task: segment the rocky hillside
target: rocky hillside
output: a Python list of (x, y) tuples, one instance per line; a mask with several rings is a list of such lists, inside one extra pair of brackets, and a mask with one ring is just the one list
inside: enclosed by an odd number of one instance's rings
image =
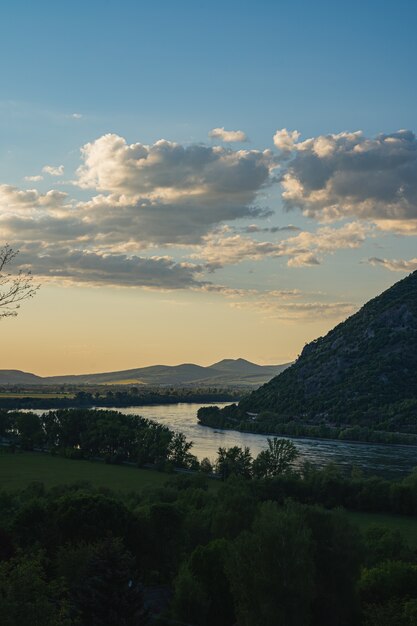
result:
[(358, 312), (336, 327), (326, 335), (306, 345), (297, 361), (282, 373), (252, 393), (239, 404), (240, 413), (270, 411), (277, 415), (277, 420), (306, 420), (312, 423), (324, 422), (376, 427), (392, 431), (396, 429), (409, 432), (417, 432), (417, 272), (414, 272), (377, 297), (370, 301)]

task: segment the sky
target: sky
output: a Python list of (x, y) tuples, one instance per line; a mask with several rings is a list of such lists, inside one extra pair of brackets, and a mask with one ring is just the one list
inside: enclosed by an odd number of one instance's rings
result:
[(169, 1), (31, 2), (15, 0), (0, 8), (0, 246), (7, 242), (19, 253), (9, 271), (30, 271), (40, 288), (35, 298), (22, 304), (17, 317), (1, 319), (0, 369), (19, 369), (43, 375), (113, 371), (149, 365), (191, 362), (207, 365), (224, 358), (245, 358), (263, 364), (285, 363), (297, 357), (305, 343), (321, 335), (417, 267), (417, 160), (416, 117), (417, 5), (414, 1), (337, 3), (324, 1)]

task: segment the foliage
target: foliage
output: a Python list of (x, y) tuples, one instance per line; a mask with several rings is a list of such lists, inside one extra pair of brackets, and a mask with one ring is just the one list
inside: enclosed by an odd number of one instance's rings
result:
[(272, 439), (267, 437), (268, 448), (260, 452), (253, 464), (253, 469), (254, 475), (260, 478), (275, 476), (279, 475), (289, 470), (298, 456), (298, 452), (296, 447), (292, 441), (285, 439), (279, 439), (275, 437)]
[(175, 581), (175, 593), (173, 603), (174, 615), (181, 620), (199, 626), (229, 626), (235, 621), (233, 603), (228, 579), (225, 570), (225, 566), (229, 545), (223, 538), (211, 542), (204, 546), (198, 546), (191, 555), (188, 561), (183, 564)]
[(27, 626), (29, 617), (31, 626), (70, 626), (69, 608), (66, 590), (61, 580), (48, 581), (42, 561), (42, 554), (25, 556), (21, 555), (10, 560), (0, 563), (0, 612), (2, 626)]
[[(41, 613), (44, 624), (146, 624), (145, 605), (152, 616), (163, 611), (158, 623), (180, 622), (204, 626), (210, 624), (289, 624), (317, 626), (353, 626), (374, 624), (372, 615), (379, 615), (381, 624), (388, 623), (397, 610), (398, 623), (410, 625), (415, 616), (416, 556), (398, 535), (384, 530), (371, 530), (362, 536), (348, 521), (348, 514), (311, 505), (317, 500), (330, 507), (343, 503), (369, 509), (368, 497), (374, 497), (373, 505), (386, 510), (395, 502), (405, 504), (404, 494), (414, 502), (415, 476), (400, 483), (340, 475), (333, 466), (322, 470), (306, 466), (301, 474), (286, 471), (266, 479), (247, 478), (233, 474), (223, 482), (209, 481), (203, 474), (172, 476), (163, 484), (139, 491), (115, 492), (84, 483), (56, 486), (48, 490), (37, 482), (18, 492), (0, 492), (0, 581), (0, 608), (9, 610), (13, 624), (26, 624), (18, 608), (21, 604), (35, 615)], [(390, 492), (407, 487), (400, 498), (390, 499)], [(85, 462), (60, 460), (71, 466), (85, 467)], [(102, 469), (118, 472), (123, 468), (100, 465)]]
[(249, 448), (247, 447), (242, 448), (238, 446), (234, 446), (227, 449), (219, 446), (218, 453), (218, 457), (216, 463), (216, 473), (224, 480), (232, 476), (240, 476), (246, 478), (250, 478), (252, 474), (252, 459)]
[(154, 421), (135, 415), (127, 415), (111, 410), (95, 410), (85, 409), (60, 409), (51, 411), (40, 416), (30, 412), (0, 412), (0, 434), (8, 441), (25, 449), (42, 448), (70, 458), (100, 458), (109, 463), (131, 462), (140, 466), (148, 463), (162, 465), (169, 461), (181, 468), (198, 468), (198, 462), (190, 452), (193, 442), (188, 442), (182, 433), (176, 434), (168, 428)]
[(275, 503), (265, 502), (260, 508), (252, 530), (243, 532), (232, 544), (227, 569), (239, 623), (245, 626), (275, 626), (278, 622), (290, 626), (302, 626), (309, 623), (310, 604), (313, 598), (314, 582), (314, 566), (309, 532), (298, 515), (289, 510), (280, 510)]

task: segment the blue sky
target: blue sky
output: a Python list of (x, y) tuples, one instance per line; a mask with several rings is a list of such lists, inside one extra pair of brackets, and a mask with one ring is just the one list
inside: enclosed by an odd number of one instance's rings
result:
[[(10, 325), (10, 343), (0, 367), (30, 368), (47, 373), (124, 368), (156, 362), (207, 361), (230, 356), (243, 356), (267, 363), (293, 358), (305, 341), (324, 331), (376, 293), (416, 268), (417, 201), (411, 179), (416, 177), (416, 142), (411, 135), (392, 135), (400, 129), (416, 132), (417, 84), (415, 80), (417, 7), (415, 2), (196, 2), (122, 2), (13, 2), (1, 7), (0, 24), (0, 182), (4, 192), (0, 204), (0, 242), (6, 239), (21, 250), (21, 260), (44, 284), (36, 299)], [(138, 329), (133, 321), (125, 321), (126, 336), (102, 354), (103, 335), (91, 340), (103, 297), (110, 305), (112, 320), (123, 307), (150, 306)], [(154, 145), (160, 138), (170, 142), (163, 167), (157, 167), (149, 180), (125, 168), (130, 144)], [(86, 293), (91, 300), (91, 321), (84, 324), (79, 340), (61, 311), (62, 326), (49, 318), (50, 303), (69, 296), (75, 310)], [(51, 347), (39, 365), (35, 353), (18, 338), (29, 332), (35, 316), (41, 345), (46, 345), (52, 327), (59, 338), (65, 325), (69, 346), (64, 364)], [(186, 306), (202, 320), (209, 305), (225, 323), (221, 337), (234, 337), (234, 342), (214, 341), (219, 323), (208, 324), (208, 340), (197, 346), (198, 326), (189, 341), (182, 325)], [(204, 172), (179, 171), (174, 143), (195, 163), (197, 146), (206, 145)], [(161, 344), (154, 342), (161, 326), (152, 326), (152, 303), (157, 307), (169, 291), (165, 305), (170, 333)], [(354, 178), (345, 162), (357, 144), (371, 174)], [(224, 141), (207, 137), (213, 128), (245, 132), (248, 141)], [(274, 135), (281, 128), (299, 132), (288, 151)], [(315, 168), (318, 160), (331, 170), (326, 187)], [(35, 188), (40, 197), (24, 199), (24, 219), (18, 193)], [(180, 346), (166, 348), (173, 334), (184, 338)], [(378, 159), (394, 165), (382, 175), (377, 166)], [(287, 201), (279, 180), (288, 173)], [(105, 146), (99, 139), (112, 132), (113, 144)], [(145, 350), (131, 351), (131, 336)], [(159, 206), (151, 217), (144, 202)], [(303, 199), (295, 192), (295, 183), (303, 185)], [(245, 342), (248, 331), (260, 341)], [(353, 201), (348, 186), (359, 190)], [(249, 165), (242, 151), (252, 151)], [(159, 162), (161, 152), (156, 147), (152, 153)], [(189, 211), (194, 229), (185, 224)], [(330, 136), (332, 148), (321, 148)], [(361, 139), (348, 134), (361, 130)], [(171, 181), (176, 171), (182, 182)], [(238, 191), (247, 184), (246, 196)]]

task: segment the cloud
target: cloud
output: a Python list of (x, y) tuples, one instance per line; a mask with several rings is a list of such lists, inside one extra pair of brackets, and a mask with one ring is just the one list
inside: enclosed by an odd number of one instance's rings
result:
[(42, 172), (43, 172), (50, 175), (51, 176), (58, 177), (63, 175), (64, 173), (64, 167), (63, 165), (55, 166), (46, 165), (42, 168)]
[(263, 298), (267, 297), (274, 298), (289, 299), (301, 297), (304, 293), (297, 289), (291, 289), (271, 290), (267, 291), (258, 289), (233, 288), (225, 286), (208, 283), (201, 288), (207, 292), (220, 294), (230, 298), (239, 298), (252, 296), (258, 298), (262, 297)]
[[(360, 248), (367, 237), (393, 231), (402, 234), (417, 234), (417, 215), (413, 219), (413, 190), (416, 185), (415, 166), (416, 141), (412, 133), (403, 131), (369, 140), (360, 133), (342, 133), (300, 141), (299, 132), (283, 130), (276, 133), (275, 144), (282, 153), (277, 156), (270, 150), (238, 150), (231, 147), (195, 144), (187, 145), (161, 140), (151, 144), (131, 143), (116, 134), (106, 134), (82, 147), (80, 164), (73, 184), (82, 190), (81, 200), (54, 189), (42, 193), (34, 189), (20, 189), (12, 185), (0, 184), (0, 240), (10, 241), (24, 252), (27, 264), (33, 259), (33, 269), (45, 277), (105, 284), (123, 284), (175, 288), (179, 285), (200, 289), (211, 285), (202, 276), (228, 265), (281, 258), (290, 268), (313, 267), (322, 263), (325, 256), (339, 250)], [(345, 218), (339, 226), (322, 225), (311, 232), (292, 225), (262, 225), (261, 218), (272, 215), (265, 202), (269, 188), (277, 179), (277, 163), (286, 209), (301, 206), (304, 213), (323, 221)], [(389, 190), (401, 180), (401, 192), (388, 202)], [(62, 174), (63, 166), (44, 167), (44, 172)], [(218, 294), (233, 298), (229, 287)], [(376, 189), (381, 177), (386, 179), (384, 188)], [(241, 300), (250, 297), (242, 293)]]
[(240, 142), (247, 142), (248, 140), (247, 136), (244, 132), (240, 130), (236, 131), (228, 131), (223, 128), (215, 128), (208, 132), (208, 136), (213, 139), (218, 139), (222, 141), (227, 143)]
[(410, 272), (417, 270), (417, 258), (406, 260), (399, 259), (397, 260), (393, 259), (393, 260), (377, 258), (378, 257), (372, 257), (367, 261), (372, 265), (377, 266), (381, 266), (391, 271)]
[[(106, 135), (82, 148), (83, 163), (77, 174), (77, 183), (81, 188), (94, 190), (89, 199), (77, 202), (65, 193), (53, 189), (43, 194), (34, 189), (19, 189), (10, 185), (0, 185), (0, 239), (9, 240), (21, 250), (20, 260), (40, 277), (78, 282), (146, 286), (166, 289), (200, 287), (206, 283), (201, 277), (202, 266), (198, 262), (176, 261), (170, 256), (144, 256), (139, 252), (157, 246), (198, 245), (202, 237), (225, 221), (267, 215), (268, 211), (255, 205), (255, 200), (260, 189), (269, 184), (273, 159), (271, 151), (239, 150), (194, 145), (185, 146), (161, 140), (150, 146), (126, 143), (124, 139), (115, 135)], [(63, 166), (45, 166), (44, 171), (51, 175), (63, 173)]]
[(379, 230), (396, 234), (404, 236), (413, 236), (417, 235), (417, 219), (403, 220), (399, 219), (397, 220), (393, 219), (387, 220), (376, 220), (375, 223)]
[(11, 185), (0, 184), (0, 221), (17, 214), (23, 212), (28, 215), (37, 211), (43, 212), (63, 209), (64, 205), (68, 198), (66, 193), (55, 190), (51, 190), (43, 194), (34, 189), (23, 190)]
[(285, 128), (280, 130), (277, 130), (273, 138), (274, 144), (278, 149), (284, 152), (290, 152), (295, 149), (295, 145), (300, 137), (300, 133), (297, 131), (289, 131)]
[(277, 319), (289, 322), (296, 322), (300, 321), (309, 322), (315, 322), (323, 320), (335, 320), (340, 321), (353, 314), (358, 307), (350, 303), (340, 302), (321, 303), (323, 302), (306, 302), (302, 303), (296, 302), (285, 303), (272, 301), (267, 299), (256, 302), (246, 301), (235, 302), (230, 305), (234, 308), (243, 309), (248, 308), (260, 312), (266, 317), (272, 319)]
[(291, 258), (289, 258), (287, 263), (288, 267), (296, 268), (305, 267), (310, 267), (320, 265), (320, 262), (317, 257), (313, 252), (306, 252), (297, 255)]
[(77, 184), (84, 189), (92, 188), (99, 193), (83, 204), (85, 215), (106, 228), (110, 222), (117, 232), (126, 225), (129, 237), (140, 238), (156, 243), (197, 243), (205, 233), (222, 222), (267, 215), (268, 211), (255, 205), (258, 192), (271, 183), (270, 173), (275, 164), (271, 151), (235, 150), (199, 145), (183, 146), (179, 144), (161, 140), (150, 146), (138, 143), (129, 145), (123, 138), (110, 133), (82, 147), (83, 164), (77, 171)]
[(71, 116), (73, 119), (77, 119), (77, 120), (82, 118), (83, 117), (81, 113), (72, 113)]
[(114, 134), (107, 134), (92, 142), (85, 145), (82, 149), (84, 164), (78, 170), (78, 182), (81, 187), (125, 195), (134, 196), (138, 194), (167, 203), (184, 199), (190, 202), (199, 202), (202, 198), (213, 201), (220, 197), (227, 204), (236, 200), (252, 201), (256, 192), (267, 182), (270, 170), (273, 165), (273, 156), (270, 151), (246, 150), (235, 151), (216, 146), (211, 147), (197, 144), (186, 146), (164, 140), (160, 140), (150, 146), (139, 143), (129, 145), (124, 138)]
[(281, 175), (282, 195), (287, 210), (298, 208), (307, 216), (323, 221), (330, 221), (346, 218), (371, 220), (386, 230), (395, 230), (395, 224), (408, 222), (415, 233), (417, 229), (417, 141), (413, 132), (404, 130), (389, 134), (381, 134), (373, 138), (366, 138), (361, 131), (350, 133), (346, 132), (320, 136), (299, 143), (299, 133), (289, 133), (285, 129), (276, 133), (275, 145), (287, 151), (287, 162)]
[(30, 182), (38, 182), (43, 180), (43, 176), (41, 175), (34, 175), (32, 176), (25, 176), (24, 179), (25, 181)]
[(34, 250), (23, 245), (20, 249), (18, 260), (21, 268), (30, 268), (37, 278), (58, 279), (64, 282), (69, 281), (73, 283), (133, 287), (142, 287), (171, 290), (198, 287), (205, 284), (196, 278), (202, 271), (201, 266), (189, 263), (179, 263), (169, 257), (145, 257), (110, 254), (103, 254), (60, 247), (50, 247), (46, 249)]
[(245, 309), (252, 310), (267, 319), (277, 319), (288, 322), (296, 322), (300, 321), (313, 322), (328, 320), (339, 321), (354, 313), (358, 307), (350, 302), (322, 302), (318, 300), (311, 301), (310, 297), (326, 297), (326, 294), (304, 292), (298, 289), (281, 289), (273, 290), (251, 289), (237, 289), (215, 284), (205, 284), (201, 290), (211, 293), (217, 293), (231, 300), (229, 306), (236, 309)]
[(205, 237), (205, 244), (194, 257), (205, 259), (210, 269), (217, 269), (226, 265), (237, 264), (244, 261), (259, 261), (266, 258), (287, 257), (288, 267), (306, 267), (320, 264), (319, 257), (325, 254), (334, 252), (340, 249), (352, 249), (360, 247), (364, 242), (369, 229), (361, 223), (351, 222), (339, 228), (321, 227), (315, 232), (303, 231), (295, 236), (277, 242), (265, 241), (260, 241), (237, 234), (211, 233)]
[(302, 230), (300, 227), (295, 226), (291, 224), (286, 226), (278, 227), (279, 226), (269, 227), (261, 227), (255, 224), (251, 224), (243, 228), (242, 232), (249, 234), (254, 233), (266, 232), (273, 233), (284, 232), (288, 231), (293, 232), (298, 232)]

